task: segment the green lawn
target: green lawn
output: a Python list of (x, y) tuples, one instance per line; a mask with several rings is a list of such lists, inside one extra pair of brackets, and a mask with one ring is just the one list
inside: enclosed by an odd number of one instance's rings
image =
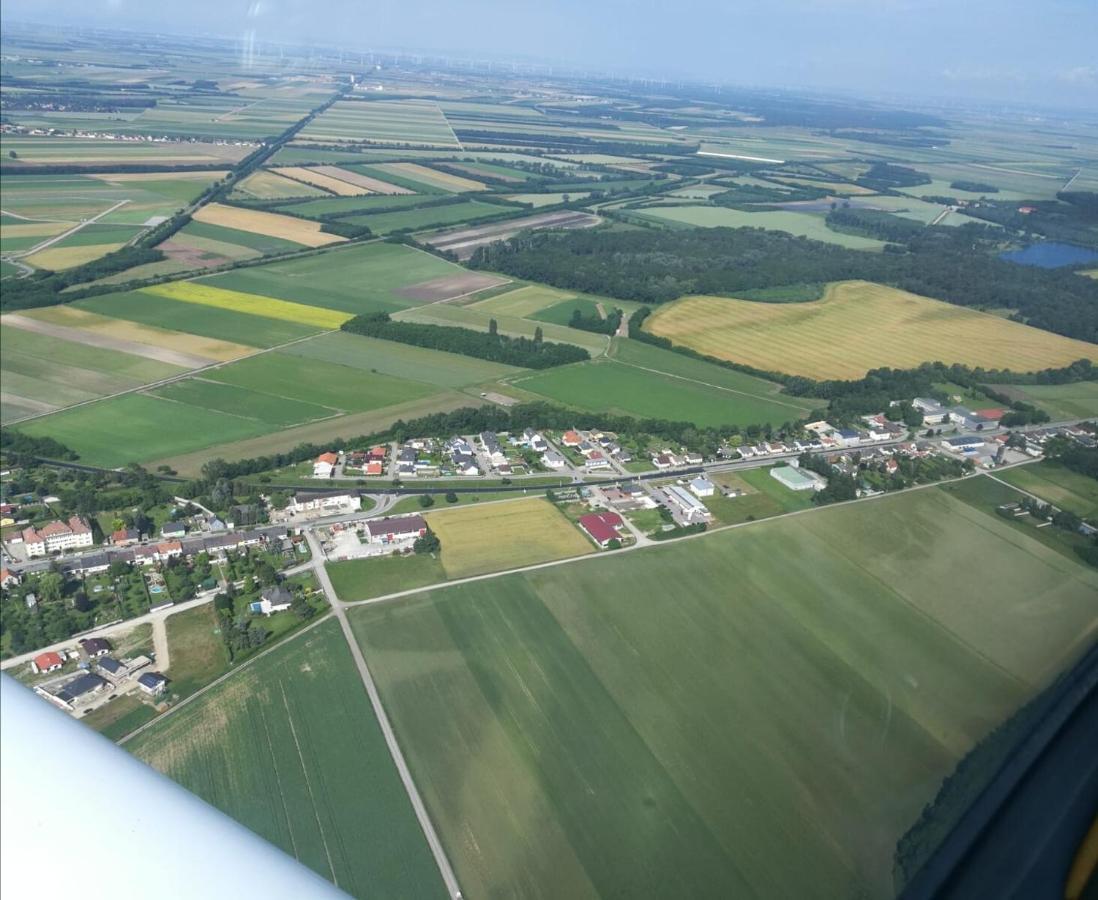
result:
[(1098, 624), (1094, 603), (1098, 573), (1089, 572), (990, 516), (931, 489), (620, 554), (459, 586), (351, 611), (351, 621), (463, 889), (470, 896), (571, 897), (893, 897), (892, 851), (960, 758), (1084, 649)]
[(700, 426), (741, 425), (771, 423), (776, 425), (803, 417), (804, 410), (763, 396), (747, 394), (650, 371), (610, 360), (557, 368), (512, 380), (515, 386), (558, 402), (588, 410), (618, 412), (633, 416), (692, 422)]
[(303, 338), (318, 331), (315, 327), (198, 304), (182, 302), (139, 291), (104, 295), (76, 302), (73, 306), (103, 315), (134, 321), (139, 323), (231, 341), (249, 346), (264, 348)]
[(338, 624), (331, 620), (274, 650), (192, 703), (166, 717), (126, 746), (131, 752), (355, 896), (445, 897), (443, 885), (384, 741)]
[(414, 304), (394, 293), (399, 288), (437, 278), (462, 274), (465, 270), (430, 254), (397, 244), (371, 243), (348, 247), (267, 265), (244, 268), (201, 281), (214, 286), (353, 313), (398, 310)]
[(1011, 468), (998, 473), (997, 477), (1052, 504), (1075, 513), (1080, 516), (1098, 521), (1098, 480), (1073, 471), (1054, 461), (1042, 461), (1037, 463)]
[(460, 387), (490, 381), (521, 372), (519, 368), (450, 353), (396, 343), (338, 331), (290, 346), (285, 352), (297, 356), (316, 359), (390, 376), (424, 382), (444, 387)]
[[(447, 576), (439, 559), (429, 555), (419, 554), (406, 556), (341, 561), (327, 564), (327, 570), (338, 597), (345, 601), (361, 600), (447, 581)], [(424, 512), (417, 504), (414, 510), (406, 510)]]

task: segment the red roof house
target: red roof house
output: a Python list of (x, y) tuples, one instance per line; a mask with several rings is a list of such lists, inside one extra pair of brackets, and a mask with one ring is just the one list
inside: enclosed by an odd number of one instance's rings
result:
[(624, 523), (621, 516), (613, 512), (606, 511), (582, 516), (578, 521), (581, 528), (602, 548), (606, 548), (612, 540), (621, 539), (617, 529)]
[(365, 468), (365, 474), (369, 476), (379, 476), (383, 474), (384, 467), (381, 461), (373, 461), (368, 463)]
[(63, 665), (63, 660), (59, 654), (55, 652), (44, 652), (35, 657), (32, 663), (32, 667), (36, 673), (45, 673), (55, 671), (61, 669)]
[(561, 441), (566, 446), (578, 446), (583, 440), (581, 436), (574, 430), (570, 430), (563, 433)]

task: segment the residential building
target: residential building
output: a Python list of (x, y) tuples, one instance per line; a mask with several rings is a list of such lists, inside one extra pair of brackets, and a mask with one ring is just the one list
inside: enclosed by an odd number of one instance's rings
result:
[(565, 432), (564, 432), (561, 438), (561, 443), (567, 447), (578, 447), (583, 441), (582, 436), (574, 430), (570, 430)]
[(592, 538), (599, 547), (606, 548), (612, 540), (620, 540), (620, 534), (618, 530), (623, 524), (621, 516), (614, 512), (605, 511), (581, 516), (578, 521), (579, 526)]
[(701, 453), (693, 452), (687, 452), (684, 456), (684, 460), (687, 465), (700, 465), (704, 462), (704, 458)]
[(31, 664), (32, 671), (38, 674), (43, 674), (59, 670), (63, 667), (64, 661), (58, 652), (48, 651), (39, 654), (34, 658)]
[(821, 490), (827, 483), (825, 478), (812, 471), (800, 468), (795, 468), (791, 466), (778, 466), (770, 470), (770, 475), (790, 490), (796, 491)]
[(652, 457), (652, 463), (656, 468), (661, 470), (669, 468), (673, 465), (673, 457), (667, 453), (661, 453)]
[(121, 529), (111, 533), (110, 543), (116, 546), (127, 546), (135, 544), (139, 542), (141, 537), (140, 533), (134, 529)]
[(585, 469), (590, 471), (593, 470), (608, 469), (612, 468), (610, 461), (599, 451), (594, 451), (589, 455), (584, 464)]
[(156, 696), (164, 692), (167, 682), (167, 678), (158, 672), (146, 672), (138, 677), (137, 684), (142, 691), (149, 695)]
[(186, 533), (186, 527), (183, 522), (173, 521), (164, 524), (161, 529), (161, 535), (166, 538), (176, 538), (183, 537)]
[(86, 638), (78, 641), (82, 651), (85, 656), (91, 659), (99, 658), (105, 656), (110, 653), (111, 649), (110, 643), (105, 638)]
[(127, 667), (117, 660), (110, 656), (103, 656), (98, 659), (96, 664), (97, 670), (105, 674), (116, 681), (124, 677), (128, 672)]
[(850, 447), (857, 446), (861, 439), (861, 435), (858, 431), (851, 429), (840, 429), (834, 435), (838, 440), (840, 445), (844, 447)]
[(77, 703), (88, 699), (112, 687), (106, 679), (94, 673), (85, 673), (68, 682), (53, 698), (62, 705), (70, 710), (74, 708)]
[(333, 475), (338, 464), (339, 459), (338, 454), (331, 452), (327, 452), (319, 455), (314, 461), (313, 468), (313, 478), (331, 478)]
[(268, 617), (274, 613), (287, 610), (291, 607), (293, 600), (293, 594), (283, 585), (277, 585), (262, 591), (260, 600), (250, 604), (250, 611), (255, 614), (261, 614)]
[(16, 573), (12, 572), (5, 568), (0, 569), (0, 587), (7, 587), (20, 584), (20, 576)]
[(287, 508), (294, 514), (327, 510), (334, 510), (348, 506), (359, 507), (357, 496), (347, 491), (330, 491), (326, 492), (306, 493), (298, 493), (293, 496)]
[(370, 476), (380, 476), (384, 474), (384, 466), (383, 462), (374, 460), (367, 463), (365, 467), (365, 475)]
[(93, 536), (91, 526), (83, 519), (74, 515), (66, 522), (55, 520), (38, 529), (31, 527), (23, 530), (22, 538), (28, 558), (89, 546), (93, 545)]
[(566, 464), (566, 459), (558, 452), (550, 450), (546, 450), (542, 455), (541, 460), (546, 467), (552, 469), (563, 469)]
[(370, 520), (365, 521), (364, 533), (368, 543), (375, 544), (400, 544), (409, 545), (427, 533), (427, 523), (419, 514)]

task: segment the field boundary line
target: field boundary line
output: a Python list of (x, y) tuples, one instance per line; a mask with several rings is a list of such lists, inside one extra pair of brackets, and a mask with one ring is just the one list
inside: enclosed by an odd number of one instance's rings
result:
[(292, 821), (286, 803), (285, 794), (281, 786), (281, 778), (267, 718), (261, 710), (261, 714), (271, 756), (272, 767), (274, 771), (276, 781), (279, 786), (278, 795), (287, 826), (294, 857), (300, 861), (301, 858), (298, 851), (293, 831)]
[(303, 757), (284, 687), (284, 682), (280, 679), (279, 683), (290, 729), (302, 769), (303, 775), (313, 808), (314, 815), (322, 841), (334, 885), (339, 886), (338, 878), (336, 874), (317, 806), (315, 795), (312, 788), (307, 766)]
[(119, 739), (117, 743), (120, 747), (151, 727), (159, 723), (169, 716), (239, 672), (245, 669), (261, 658), (320, 625), (334, 615), (331, 610), (313, 622), (247, 659), (238, 666), (231, 668), (211, 682), (185, 698), (162, 714)]
[(73, 227), (36, 245), (28, 250), (13, 254), (11, 258), (23, 258), (43, 250), (81, 230), (86, 226), (93, 224), (103, 217), (130, 202), (128, 198), (120, 201), (91, 217), (78, 223)]

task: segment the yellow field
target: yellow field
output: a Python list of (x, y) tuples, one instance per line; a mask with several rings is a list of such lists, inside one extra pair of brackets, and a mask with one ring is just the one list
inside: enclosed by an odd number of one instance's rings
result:
[(1067, 338), (981, 312), (867, 282), (853, 281), (831, 285), (822, 300), (808, 303), (772, 304), (703, 296), (687, 297), (658, 309), (647, 320), (645, 329), (702, 353), (765, 370), (818, 378), (856, 379), (875, 367), (909, 368), (930, 360), (1023, 372), (1061, 366), (1084, 357), (1098, 362), (1098, 345)]
[(58, 325), (106, 335), (115, 338), (197, 355), (219, 361), (229, 361), (255, 352), (255, 348), (232, 342), (142, 324), (105, 316), (63, 304), (22, 313), (28, 317)]
[(63, 247), (51, 247), (40, 251), (24, 258), (25, 262), (37, 268), (57, 271), (74, 267), (97, 259), (122, 247), (122, 243)]
[(327, 193), (319, 189), (279, 175), (269, 170), (262, 169), (254, 172), (236, 186), (233, 193), (237, 193), (258, 199), (292, 198), (299, 197), (326, 197)]
[(26, 237), (40, 237), (44, 239), (58, 234), (71, 228), (73, 224), (66, 222), (30, 222), (26, 224), (7, 224), (0, 226), (0, 236), (9, 238)]
[(179, 281), (144, 288), (143, 292), (165, 297), (179, 301), (215, 307), (253, 315), (305, 324), (324, 329), (338, 329), (342, 323), (352, 318), (351, 314), (263, 296), (219, 288), (191, 281)]
[(369, 193), (364, 189), (307, 167), (282, 167), (271, 170), (279, 175), (320, 188), (338, 196), (357, 196)]
[(476, 191), (485, 190), (485, 183), (439, 171), (414, 163), (401, 162), (380, 164), (376, 167), (380, 170), (422, 181), (432, 185), (456, 192)]
[(481, 506), (473, 505), (429, 513), (426, 517), (428, 524), (441, 540), (441, 563), (450, 578), (459, 578), (590, 553), (594, 549), (584, 535), (545, 499), (525, 499)]
[(285, 239), (310, 247), (315, 247), (346, 240), (340, 236), (320, 232), (321, 224), (278, 214), (211, 203), (200, 208), (192, 217), (197, 221)]

